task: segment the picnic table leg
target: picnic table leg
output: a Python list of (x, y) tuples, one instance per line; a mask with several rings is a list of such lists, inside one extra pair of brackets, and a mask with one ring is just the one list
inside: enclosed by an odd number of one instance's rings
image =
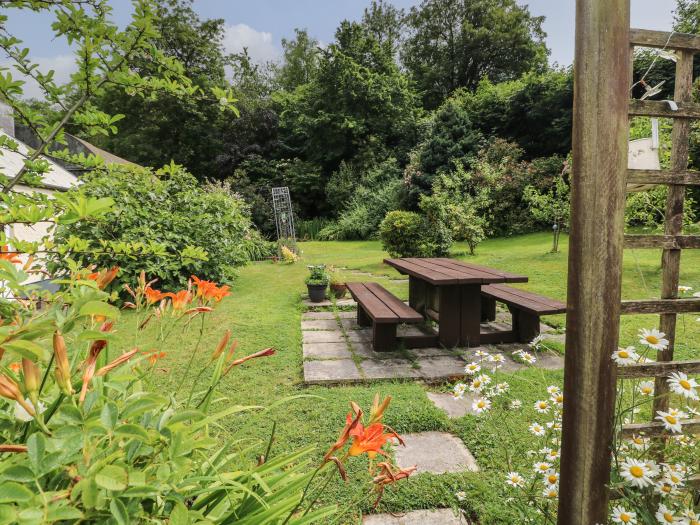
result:
[(530, 343), (534, 338), (540, 334), (540, 316), (526, 312), (513, 307), (509, 307), (512, 315), (512, 327), (517, 341), (521, 343)]
[(459, 287), (461, 307), (460, 310), (460, 324), (461, 328), (460, 343), (463, 346), (478, 346), (480, 343), (480, 325), (482, 317), (482, 309), (481, 284), (467, 284)]
[(445, 347), (451, 348), (459, 345), (460, 341), (461, 327), (461, 317), (460, 286), (443, 286), (439, 288), (439, 343)]
[(395, 350), (397, 345), (397, 325), (392, 323), (391, 324), (381, 323), (373, 323), (373, 347), (376, 352), (382, 352)]
[(490, 322), (496, 320), (496, 300), (492, 298), (483, 296), (481, 298), (481, 322)]
[(427, 304), (427, 287), (425, 282), (413, 276), (409, 276), (409, 306), (418, 312), (424, 315)]
[(358, 303), (357, 308), (357, 322), (359, 326), (367, 327), (372, 325), (372, 320), (367, 314), (362, 305)]

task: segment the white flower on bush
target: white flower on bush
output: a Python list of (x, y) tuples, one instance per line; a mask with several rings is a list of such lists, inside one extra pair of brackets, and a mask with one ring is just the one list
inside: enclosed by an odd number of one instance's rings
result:
[(664, 350), (668, 347), (669, 343), (668, 339), (666, 339), (666, 334), (656, 329), (642, 329), (639, 331), (640, 343), (645, 345), (655, 350)]
[(519, 410), (521, 407), (522, 409), (522, 401), (518, 399), (513, 399), (510, 404), (510, 408), (513, 410)]
[[(15, 406), (14, 413), (16, 419), (25, 422), (33, 421), (34, 417), (27, 412), (24, 407), (17, 402), (15, 402)], [(40, 401), (38, 403), (38, 409), (34, 409), (40, 413), (43, 413), (46, 409), (45, 404)], [(32, 402), (26, 397), (25, 402), (33, 408), (35, 408)]]
[(499, 354), (494, 354), (490, 355), (487, 359), (488, 362), (501, 364), (505, 362), (505, 357), (503, 354), (497, 353)]
[(644, 396), (653, 396), (655, 388), (654, 381), (644, 381), (639, 384), (638, 389), (640, 394)]
[(654, 488), (654, 492), (662, 497), (674, 496), (678, 494), (678, 490), (672, 485), (668, 483), (663, 479), (656, 483)]
[(535, 422), (536, 423), (532, 423), (529, 427), (530, 432), (536, 436), (541, 437), (545, 435), (545, 428), (541, 425), (540, 424)]
[(557, 486), (559, 482), (559, 473), (552, 469), (550, 471), (546, 473), (543, 480), (546, 486), (550, 487), (553, 486)]
[(635, 435), (630, 440), (632, 447), (639, 451), (644, 450), (648, 447), (649, 439), (642, 436)]
[(491, 402), (488, 398), (480, 397), (475, 399), (472, 405), (472, 410), (478, 415), (482, 414), (487, 411), (491, 408)]
[(540, 334), (535, 337), (528, 345), (530, 348), (536, 351), (540, 349), (544, 340), (544, 336)]
[(481, 370), (481, 366), (477, 363), (475, 362), (471, 362), (465, 366), (465, 373), (469, 375), (474, 375), (477, 373)]
[(533, 467), (534, 471), (538, 474), (544, 475), (545, 474), (549, 472), (552, 467), (551, 463), (545, 462), (538, 462), (533, 465)]
[(551, 486), (549, 486), (544, 488), (542, 495), (544, 498), (549, 499), (554, 499), (558, 498), (559, 493), (558, 492), (558, 487), (555, 485)]
[(628, 510), (621, 506), (615, 506), (612, 510), (611, 518), (614, 523), (628, 525), (637, 525), (637, 520), (636, 513)]
[(534, 405), (534, 409), (539, 413), (545, 413), (549, 412), (550, 408), (550, 406), (548, 402), (544, 400), (538, 400)]
[(495, 396), (501, 395), (507, 392), (509, 388), (509, 384), (504, 382), (496, 384), (493, 388), (492, 393)]
[(465, 393), (467, 388), (466, 384), (462, 383), (457, 383), (453, 388), (453, 396), (457, 399), (462, 399)]
[(657, 511), (655, 515), (656, 518), (660, 524), (668, 524), (677, 525), (683, 522), (679, 522), (677, 517), (675, 513), (664, 504), (660, 504)]
[(467, 496), (465, 491), (459, 491), (455, 493), (455, 495), (456, 499), (461, 502), (461, 501), (465, 501)]
[(518, 360), (523, 363), (531, 365), (535, 364), (537, 360), (535, 356), (528, 352), (524, 350), (518, 350), (513, 352), (513, 356)]
[(631, 346), (624, 349), (619, 349), (613, 353), (612, 358), (617, 364), (622, 366), (634, 364), (638, 362), (640, 356), (636, 352), (634, 347)]
[(491, 383), (491, 379), (488, 375), (482, 374), (475, 377), (469, 386), (469, 390), (473, 392), (481, 392), (487, 385)]
[(509, 472), (506, 477), (506, 483), (511, 486), (516, 487), (523, 487), (525, 482), (524, 478), (520, 474), (516, 472)]
[(661, 411), (657, 411), (657, 415), (655, 419), (661, 421), (665, 429), (675, 433), (680, 433), (682, 429), (681, 422), (683, 419), (687, 418), (687, 414), (675, 408), (669, 408), (668, 412)]
[(620, 476), (630, 485), (639, 488), (643, 488), (654, 484), (654, 478), (656, 474), (654, 467), (647, 462), (640, 461), (632, 458), (627, 458), (622, 464), (620, 468)]
[(674, 393), (679, 394), (687, 398), (694, 400), (698, 400), (698, 394), (696, 390), (698, 384), (695, 379), (689, 378), (685, 373), (679, 372), (674, 372), (669, 376), (668, 383), (669, 387)]
[(693, 290), (694, 289), (690, 286), (680, 285), (678, 287), (678, 292), (682, 294), (685, 293), (687, 293)]

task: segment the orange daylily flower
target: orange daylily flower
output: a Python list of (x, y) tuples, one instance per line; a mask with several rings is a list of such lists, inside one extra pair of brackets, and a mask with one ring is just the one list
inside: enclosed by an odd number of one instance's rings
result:
[(154, 289), (150, 285), (145, 287), (144, 292), (146, 299), (149, 304), (152, 304), (162, 300), (166, 297), (166, 294), (158, 290)]
[(387, 442), (391, 438), (396, 438), (401, 442), (400, 437), (394, 432), (384, 433), (385, 427), (382, 423), (374, 423), (365, 428), (360, 422), (351, 433), (353, 441), (348, 453), (351, 456), (357, 456), (366, 452), (370, 459), (374, 459), (377, 454), (387, 455), (381, 449)]
[(18, 362), (12, 362), (8, 367), (10, 370), (16, 374), (17, 374), (21, 371), (22, 367), (22, 365)]
[(324, 456), (323, 461), (325, 463), (329, 461), (335, 452), (343, 448), (350, 438), (352, 433), (357, 426), (361, 424), (362, 410), (355, 406), (352, 407), (355, 414), (353, 419), (352, 413), (348, 413), (346, 417), (346, 423), (338, 438), (328, 451)]
[(149, 355), (148, 360), (151, 365), (155, 365), (156, 362), (166, 356), (166, 353), (161, 351), (162, 352), (153, 352), (153, 353)]
[(219, 287), (213, 282), (200, 279), (192, 274), (191, 279), (197, 289), (197, 297), (201, 298), (205, 301), (213, 300), (217, 302), (221, 301), (226, 296), (230, 295), (230, 287), (226, 285)]
[(0, 246), (0, 260), (6, 260), (14, 264), (20, 264), (23, 263), (16, 252), (9, 252), (9, 245)]
[(95, 281), (100, 289), (103, 289), (111, 283), (116, 277), (120, 269), (119, 267), (115, 266), (114, 267), (96, 272), (87, 275), (87, 279)]
[(176, 293), (169, 292), (164, 294), (165, 297), (171, 298), (172, 304), (174, 310), (182, 310), (186, 305), (190, 303), (192, 298), (191, 293), (187, 290), (182, 290)]

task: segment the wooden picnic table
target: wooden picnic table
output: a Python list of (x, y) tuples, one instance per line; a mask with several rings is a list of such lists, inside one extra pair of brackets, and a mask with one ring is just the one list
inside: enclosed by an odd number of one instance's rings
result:
[(446, 347), (463, 346), (478, 346), (481, 342), (480, 326), (482, 318), (482, 286), (497, 283), (520, 283), (529, 281), (527, 276), (510, 273), (496, 269), (445, 258), (401, 258), (397, 259), (385, 259), (384, 262), (403, 274), (409, 276), (409, 305), (424, 316), (437, 321), (439, 326), (439, 342)]

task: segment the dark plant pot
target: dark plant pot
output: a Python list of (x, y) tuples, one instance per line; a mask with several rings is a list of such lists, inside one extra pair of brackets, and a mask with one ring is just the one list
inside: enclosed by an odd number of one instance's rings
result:
[(341, 299), (345, 296), (347, 292), (347, 288), (346, 284), (331, 284), (330, 287), (332, 295), (337, 299)]
[(323, 302), (326, 298), (326, 293), (327, 285), (311, 284), (307, 284), (308, 293), (310, 301), (316, 303)]

